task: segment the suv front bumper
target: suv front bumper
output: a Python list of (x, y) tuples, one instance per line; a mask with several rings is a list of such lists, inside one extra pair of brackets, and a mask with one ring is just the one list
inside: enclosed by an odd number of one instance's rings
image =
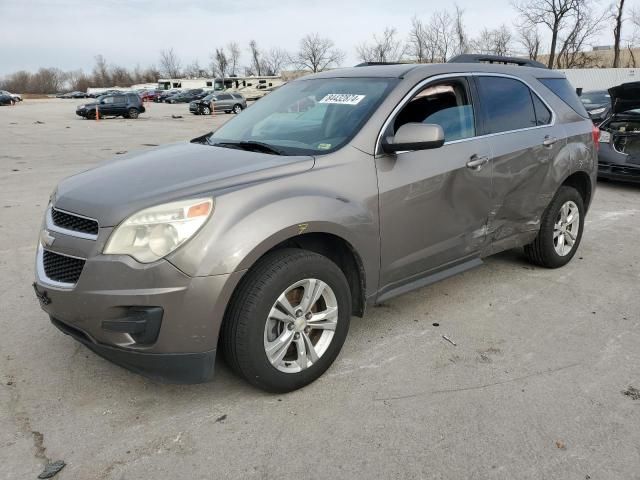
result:
[(147, 264), (140, 264), (128, 256), (98, 255), (87, 258), (77, 282), (73, 286), (64, 288), (47, 278), (41, 264), (43, 247), (39, 247), (36, 262), (36, 281), (34, 285), (41, 307), (50, 317), (54, 325), (100, 355), (124, 367), (158, 381), (173, 383), (198, 383), (212, 379), (219, 331), (227, 303), (243, 272), (203, 277), (190, 277), (165, 260)]

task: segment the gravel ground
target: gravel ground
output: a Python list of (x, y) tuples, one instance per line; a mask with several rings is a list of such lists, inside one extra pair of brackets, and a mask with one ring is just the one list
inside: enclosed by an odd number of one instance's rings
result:
[[(61, 178), (86, 169), (119, 152), (146, 149), (154, 145), (193, 138), (226, 121), (231, 116), (197, 117), (188, 114), (186, 105), (152, 105), (139, 120), (107, 119), (95, 123), (74, 117), (75, 100), (31, 100), (13, 107), (0, 107), (0, 468), (0, 479), (35, 479), (47, 462), (62, 459), (68, 464), (55, 479), (241, 478), (564, 479), (640, 479), (640, 294), (640, 186), (601, 182), (587, 221), (582, 245), (573, 262), (559, 271), (530, 267), (518, 250), (491, 257), (481, 267), (370, 309), (364, 319), (354, 319), (342, 353), (332, 368), (313, 385), (288, 395), (269, 395), (246, 385), (219, 360), (214, 382), (193, 386), (159, 385), (106, 362), (55, 329), (40, 309), (32, 290), (34, 253), (41, 219), (50, 191)], [(457, 346), (443, 340), (446, 334)]]

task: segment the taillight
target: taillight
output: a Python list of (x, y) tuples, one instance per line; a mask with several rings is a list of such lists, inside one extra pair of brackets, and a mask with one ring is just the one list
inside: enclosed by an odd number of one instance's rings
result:
[(600, 133), (600, 129), (594, 124), (592, 127), (592, 133), (594, 144), (596, 150), (599, 150)]

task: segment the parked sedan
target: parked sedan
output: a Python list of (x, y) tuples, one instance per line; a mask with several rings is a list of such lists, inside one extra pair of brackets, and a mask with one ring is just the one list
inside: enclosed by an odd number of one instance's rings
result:
[(0, 95), (9, 95), (14, 101), (15, 102), (20, 102), (23, 100), (21, 96), (22, 95), (12, 93), (8, 91), (4, 90), (0, 90)]
[(165, 102), (167, 98), (168, 98), (174, 95), (178, 95), (178, 94), (182, 93), (182, 90), (174, 89), (173, 90), (169, 90), (163, 91), (154, 99), (154, 102), (159, 103)]
[(148, 90), (140, 92), (139, 93), (140, 98), (144, 101), (154, 101), (160, 96), (161, 92), (162, 91), (154, 90)]
[(15, 100), (9, 95), (4, 94), (0, 94), (0, 105), (11, 105), (15, 103)]
[(611, 110), (611, 98), (608, 91), (604, 90), (593, 91), (583, 92), (580, 99), (593, 122), (599, 124), (607, 118)]
[(208, 115), (212, 113), (212, 104), (215, 112), (220, 112), (230, 113), (232, 112), (237, 114), (247, 107), (246, 99), (240, 93), (211, 93), (202, 99), (193, 101), (190, 104), (189, 109), (192, 114), (199, 114)]
[(636, 182), (640, 182), (640, 82), (624, 83), (608, 91), (611, 99), (608, 108), (611, 112), (610, 116), (599, 125), (600, 133), (600, 143), (598, 173), (598, 178), (603, 178)]
[(193, 89), (186, 92), (167, 98), (166, 103), (188, 103), (194, 100), (201, 98), (206, 94), (203, 89)]

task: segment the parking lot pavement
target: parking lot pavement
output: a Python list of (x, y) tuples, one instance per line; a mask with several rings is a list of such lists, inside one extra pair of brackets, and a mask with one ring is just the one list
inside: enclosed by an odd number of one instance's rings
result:
[(53, 187), (61, 178), (85, 169), (118, 153), (196, 137), (227, 120), (231, 116), (197, 117), (188, 114), (186, 105), (152, 105), (139, 120), (108, 119), (97, 122), (75, 118), (73, 100), (42, 100), (0, 109), (0, 479), (34, 479), (49, 459), (68, 462), (56, 479), (238, 478), (567, 479), (639, 479), (640, 401), (628, 387), (640, 388), (640, 186), (600, 183), (586, 226), (582, 245), (574, 260), (565, 269), (549, 270), (529, 266), (518, 251), (493, 256), (481, 267), (370, 309), (364, 319), (354, 319), (342, 353), (331, 369), (310, 387), (287, 395), (268, 395), (238, 380), (219, 360), (215, 382), (192, 386), (159, 385), (106, 362), (54, 328), (39, 307), (31, 288), (35, 248), (42, 214)]

